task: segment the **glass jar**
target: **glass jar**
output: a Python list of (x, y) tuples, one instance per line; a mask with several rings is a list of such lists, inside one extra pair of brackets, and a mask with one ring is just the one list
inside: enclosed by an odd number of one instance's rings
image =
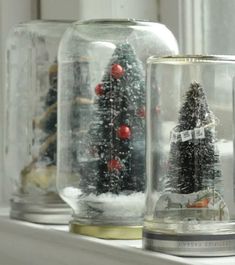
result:
[(62, 201), (56, 190), (56, 156), (57, 124), (57, 54), (59, 42), (62, 35), (70, 23), (60, 22), (32, 21), (27, 23), (22, 23), (16, 26), (10, 33), (7, 41), (6, 58), (6, 81), (5, 144), (5, 170), (6, 178), (11, 180), (12, 192), (11, 209), (10, 217), (40, 223), (67, 223), (70, 213), (69, 207)]
[(147, 74), (147, 121), (146, 164), (147, 180), (146, 211), (144, 225), (144, 247), (148, 249), (186, 256), (219, 256), (235, 254), (235, 236), (234, 159), (234, 91), (235, 57), (217, 56), (198, 56), (172, 56), (160, 58), (152, 57), (148, 59)]
[(59, 105), (58, 136), (58, 181), (57, 185), (61, 196), (71, 207), (73, 211), (73, 219), (70, 226), (72, 232), (103, 238), (132, 238), (141, 237), (141, 227), (143, 218), (145, 178), (145, 61), (151, 54), (156, 53), (160, 55), (176, 54), (178, 50), (176, 40), (170, 31), (162, 24), (130, 20), (94, 20), (74, 23), (66, 32), (62, 39), (59, 50)]

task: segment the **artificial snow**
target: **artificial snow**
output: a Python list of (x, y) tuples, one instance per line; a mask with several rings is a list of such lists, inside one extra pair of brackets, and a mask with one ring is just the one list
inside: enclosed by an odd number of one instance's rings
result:
[(137, 193), (132, 193), (129, 195), (121, 194), (117, 195), (110, 193), (104, 193), (97, 196), (93, 194), (88, 195), (85, 200), (87, 204), (88, 205), (94, 207), (95, 207), (101, 211), (103, 216), (121, 217), (132, 216), (138, 216), (138, 217), (143, 215), (145, 200), (145, 196), (143, 192), (135, 192)]
[(62, 196), (68, 199), (72, 199), (73, 201), (77, 200), (77, 207), (80, 216), (89, 214), (91, 218), (97, 217), (98, 218), (106, 218), (110, 219), (121, 218), (134, 217), (138, 218), (143, 217), (145, 202), (145, 196), (143, 192), (123, 193), (117, 195), (109, 192), (98, 195), (92, 194), (92, 193), (87, 195), (81, 192), (81, 190), (73, 187), (66, 187), (63, 191)]
[(82, 193), (80, 189), (72, 187), (68, 187), (64, 188), (62, 192), (62, 196), (68, 198), (77, 198), (82, 195)]

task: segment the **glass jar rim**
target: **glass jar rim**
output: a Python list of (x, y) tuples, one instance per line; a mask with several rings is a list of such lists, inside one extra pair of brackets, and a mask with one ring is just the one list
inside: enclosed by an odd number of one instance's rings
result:
[(160, 63), (167, 64), (184, 64), (203, 63), (235, 63), (235, 56), (231, 55), (174, 55), (172, 56), (165, 56), (161, 57), (157, 56), (152, 56), (147, 59), (147, 64), (156, 64)]
[(132, 25), (135, 25), (140, 23), (147, 24), (151, 23), (155, 24), (164, 25), (156, 21), (152, 20), (139, 19), (127, 18), (99, 18), (97, 19), (92, 19), (76, 21), (74, 24), (77, 25), (84, 25), (99, 24), (111, 24), (109, 23), (118, 24), (124, 24), (128, 23)]
[(19, 27), (27, 25), (36, 25), (43, 24), (41, 25), (47, 24), (51, 24), (53, 25), (57, 23), (58, 24), (69, 24), (74, 22), (74, 20), (68, 20), (64, 19), (63, 21), (63, 19), (59, 20), (60, 19), (34, 19), (36, 20), (23, 21), (17, 24), (16, 27), (19, 26)]

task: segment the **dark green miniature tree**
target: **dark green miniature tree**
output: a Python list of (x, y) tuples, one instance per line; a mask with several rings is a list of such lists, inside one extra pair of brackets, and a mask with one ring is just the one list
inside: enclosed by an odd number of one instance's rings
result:
[[(47, 167), (48, 171), (48, 181), (53, 173), (54, 174), (56, 163), (57, 141), (57, 73), (57, 61), (50, 66), (48, 75), (49, 79), (49, 89), (44, 99), (43, 113), (40, 117), (36, 117), (33, 121), (33, 125), (36, 133), (38, 129), (40, 132), (40, 139), (38, 136), (39, 142), (37, 143), (32, 143), (35, 145), (39, 144), (40, 145), (37, 156), (35, 156), (29, 164), (23, 168), (21, 172), (22, 181), (23, 189), (29, 181), (27, 175), (37, 168), (36, 163), (42, 163), (43, 167)], [(40, 186), (40, 180), (38, 180), (38, 186)], [(45, 172), (42, 174), (46, 174)]]
[[(95, 158), (92, 165), (90, 161), (90, 172), (89, 176), (84, 176), (81, 186), (87, 192), (92, 192), (98, 194), (109, 192), (117, 194), (123, 191), (144, 191), (145, 156), (144, 133), (145, 126), (144, 117), (145, 91), (145, 85), (143, 72), (140, 61), (136, 57), (135, 52), (129, 43), (118, 44), (113, 54), (111, 61), (107, 68), (101, 83), (96, 86), (95, 90), (97, 97), (96, 106), (97, 108), (95, 116), (88, 132), (90, 149), (94, 154)], [(90, 186), (94, 190), (88, 190)]]
[(38, 160), (47, 161), (49, 166), (50, 165), (56, 165), (56, 154), (57, 148), (56, 143), (57, 137), (56, 133), (57, 131), (57, 82), (58, 77), (57, 66), (57, 62), (56, 62), (50, 67), (49, 72), (49, 85), (50, 85), (49, 89), (45, 98), (45, 111), (40, 121), (40, 127), (45, 133), (46, 137), (42, 139), (42, 146), (40, 154)]
[[(41, 160), (49, 160), (51, 164), (56, 164), (56, 143), (57, 121), (57, 62), (50, 67), (49, 74), (49, 82), (50, 86), (47, 94), (45, 98), (45, 111), (43, 117), (40, 122), (41, 124), (41, 129), (45, 132), (46, 136), (42, 141), (45, 147), (41, 155)], [(88, 88), (90, 84), (88, 76), (88, 64), (86, 60), (81, 62), (76, 62), (72, 64), (72, 69), (75, 78), (71, 89), (74, 96), (72, 104), (71, 119), (71, 126), (76, 134), (78, 132), (82, 122), (84, 123), (84, 119), (87, 113), (87, 106), (91, 103), (89, 100)], [(75, 145), (72, 153), (77, 152)], [(78, 103), (81, 106), (78, 109)], [(75, 156), (77, 154), (72, 154)]]
[[(174, 128), (173, 132), (176, 136), (174, 141), (172, 141), (169, 156), (167, 178), (166, 190), (177, 193), (183, 194), (187, 194), (210, 188), (216, 188), (221, 181), (221, 176), (219, 155), (215, 148), (216, 140), (217, 142), (214, 128), (216, 124), (216, 119), (211, 110), (209, 109), (206, 96), (203, 87), (198, 83), (194, 82), (191, 85), (185, 96), (185, 101), (180, 109), (178, 125)], [(184, 140), (183, 135), (185, 133), (189, 140)]]

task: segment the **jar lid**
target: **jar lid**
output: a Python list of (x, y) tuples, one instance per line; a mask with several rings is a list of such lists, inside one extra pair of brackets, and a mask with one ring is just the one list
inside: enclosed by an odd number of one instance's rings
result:
[(230, 256), (235, 254), (235, 233), (226, 233), (221, 232), (221, 230), (219, 234), (182, 234), (174, 234), (158, 233), (144, 228), (143, 235), (143, 245), (144, 249), (161, 252), (174, 255), (182, 256), (201, 257), (224, 256)]
[(71, 221), (70, 226), (70, 232), (82, 235), (89, 236), (106, 239), (141, 239), (142, 237), (142, 226), (125, 226), (105, 225), (88, 225), (79, 223), (75, 221)]

